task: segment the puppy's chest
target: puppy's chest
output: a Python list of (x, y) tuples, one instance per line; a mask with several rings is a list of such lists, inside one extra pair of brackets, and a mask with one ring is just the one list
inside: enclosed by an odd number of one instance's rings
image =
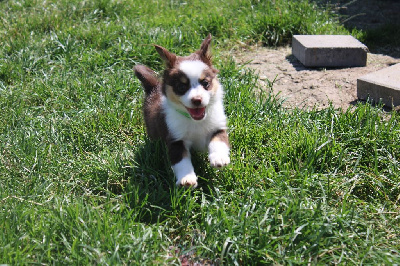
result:
[(176, 123), (177, 122), (175, 119), (174, 123), (169, 123), (169, 129), (170, 133), (174, 138), (178, 140), (182, 140), (189, 146), (194, 148), (194, 149), (202, 151), (207, 149), (208, 142), (210, 141), (211, 135), (213, 132), (213, 128), (206, 123), (197, 123), (199, 122), (194, 123), (191, 121), (187, 121), (183, 123)]
[(193, 144), (191, 145), (194, 149), (198, 150), (202, 150), (200, 151), (206, 150), (208, 142), (209, 142), (211, 136), (211, 132), (206, 128), (201, 127), (196, 125), (188, 130), (184, 139), (184, 141)]

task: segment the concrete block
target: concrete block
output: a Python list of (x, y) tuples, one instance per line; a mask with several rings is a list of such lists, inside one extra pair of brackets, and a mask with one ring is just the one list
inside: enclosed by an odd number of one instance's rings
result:
[(369, 99), (375, 103), (382, 101), (382, 103), (389, 107), (394, 107), (400, 105), (400, 63), (372, 73), (367, 74), (357, 79), (357, 97), (360, 99), (365, 100)]
[(294, 35), (292, 39), (292, 53), (304, 66), (309, 67), (347, 67), (366, 66), (367, 60), (367, 54), (368, 48), (363, 44), (353, 37), (349, 35)]

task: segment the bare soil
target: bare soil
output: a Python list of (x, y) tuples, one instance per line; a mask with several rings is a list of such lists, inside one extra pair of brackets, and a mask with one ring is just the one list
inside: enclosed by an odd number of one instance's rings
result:
[(367, 62), (367, 67), (337, 68), (325, 69), (305, 68), (292, 54), (291, 47), (282, 47), (274, 49), (261, 47), (254, 47), (250, 50), (242, 51), (234, 54), (234, 59), (238, 63), (255, 70), (260, 77), (260, 82), (263, 87), (268, 88), (268, 81), (273, 82), (273, 93), (284, 99), (284, 106), (291, 108), (296, 107), (309, 109), (314, 107), (321, 108), (327, 107), (331, 102), (333, 106), (346, 110), (348, 107), (357, 102), (357, 78), (369, 73), (379, 70), (400, 62), (400, 58), (396, 58), (386, 55), (368, 53)]
[[(257, 71), (260, 77), (260, 83), (267, 89), (268, 81), (274, 81), (273, 93), (280, 94), (281, 98), (285, 99), (284, 106), (288, 107), (313, 108), (311, 107), (323, 108), (332, 103), (335, 107), (345, 109), (357, 102), (357, 78), (369, 73), (379, 70), (400, 62), (400, 47), (386, 47), (375, 48), (368, 55), (366, 67), (324, 69), (306, 68), (292, 55), (291, 47), (282, 47), (274, 49), (262, 47), (253, 47), (249, 49), (235, 52), (233, 56), (236, 62)], [(400, 1), (396, 0), (329, 0), (329, 2), (340, 15), (341, 20), (347, 28), (356, 28), (364, 30), (377, 28), (388, 23), (400, 25)], [(320, 4), (326, 4), (327, 0), (314, 0)]]

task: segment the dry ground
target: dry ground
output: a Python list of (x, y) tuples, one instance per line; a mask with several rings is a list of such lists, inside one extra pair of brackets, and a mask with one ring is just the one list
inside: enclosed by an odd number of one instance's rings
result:
[(281, 97), (285, 99), (284, 105), (287, 107), (300, 107), (311, 108), (314, 106), (321, 108), (328, 106), (330, 102), (336, 107), (346, 109), (357, 101), (356, 83), (358, 78), (364, 75), (400, 62), (400, 59), (385, 55), (368, 53), (367, 67), (340, 68), (326, 69), (306, 68), (292, 55), (290, 47), (282, 47), (275, 49), (254, 47), (250, 50), (234, 53), (234, 58), (238, 63), (250, 68), (255, 69), (259, 75), (261, 84), (266, 86), (269, 81), (275, 80), (273, 87), (273, 91), (275, 94), (279, 93)]

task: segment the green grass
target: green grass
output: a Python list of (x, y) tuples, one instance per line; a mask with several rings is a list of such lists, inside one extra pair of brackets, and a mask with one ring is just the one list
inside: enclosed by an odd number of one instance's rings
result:
[[(400, 262), (399, 222), (400, 178), (400, 118), (396, 112), (385, 113), (379, 108), (363, 103), (346, 112), (330, 107), (324, 110), (286, 110), (277, 99), (267, 92), (259, 94), (256, 75), (221, 56), (223, 50), (234, 48), (238, 43), (276, 45), (287, 44), (292, 34), (347, 33), (331, 12), (324, 11), (307, 1), (134, 1), (6, 1), (0, 3), (0, 264), (178, 264), (187, 260), (204, 263), (249, 265), (262, 264), (394, 264)], [(198, 48), (202, 40), (210, 31), (214, 36), (214, 59), (226, 92), (226, 111), (229, 117), (229, 130), (232, 147), (232, 164), (223, 170), (214, 170), (208, 165), (205, 154), (195, 154), (193, 159), (200, 181), (197, 190), (177, 189), (163, 143), (148, 141), (141, 113), (142, 89), (132, 70), (135, 64), (142, 63), (160, 71), (162, 66), (152, 44), (160, 44), (179, 54), (186, 54)]]
[(382, 53), (386, 52), (390, 55), (394, 57), (400, 57), (400, 52), (396, 51), (393, 47), (400, 47), (400, 29), (399, 25), (393, 24), (386, 24), (374, 29), (368, 30), (362, 33), (360, 37), (362, 41), (368, 45), (369, 49), (375, 53)]

